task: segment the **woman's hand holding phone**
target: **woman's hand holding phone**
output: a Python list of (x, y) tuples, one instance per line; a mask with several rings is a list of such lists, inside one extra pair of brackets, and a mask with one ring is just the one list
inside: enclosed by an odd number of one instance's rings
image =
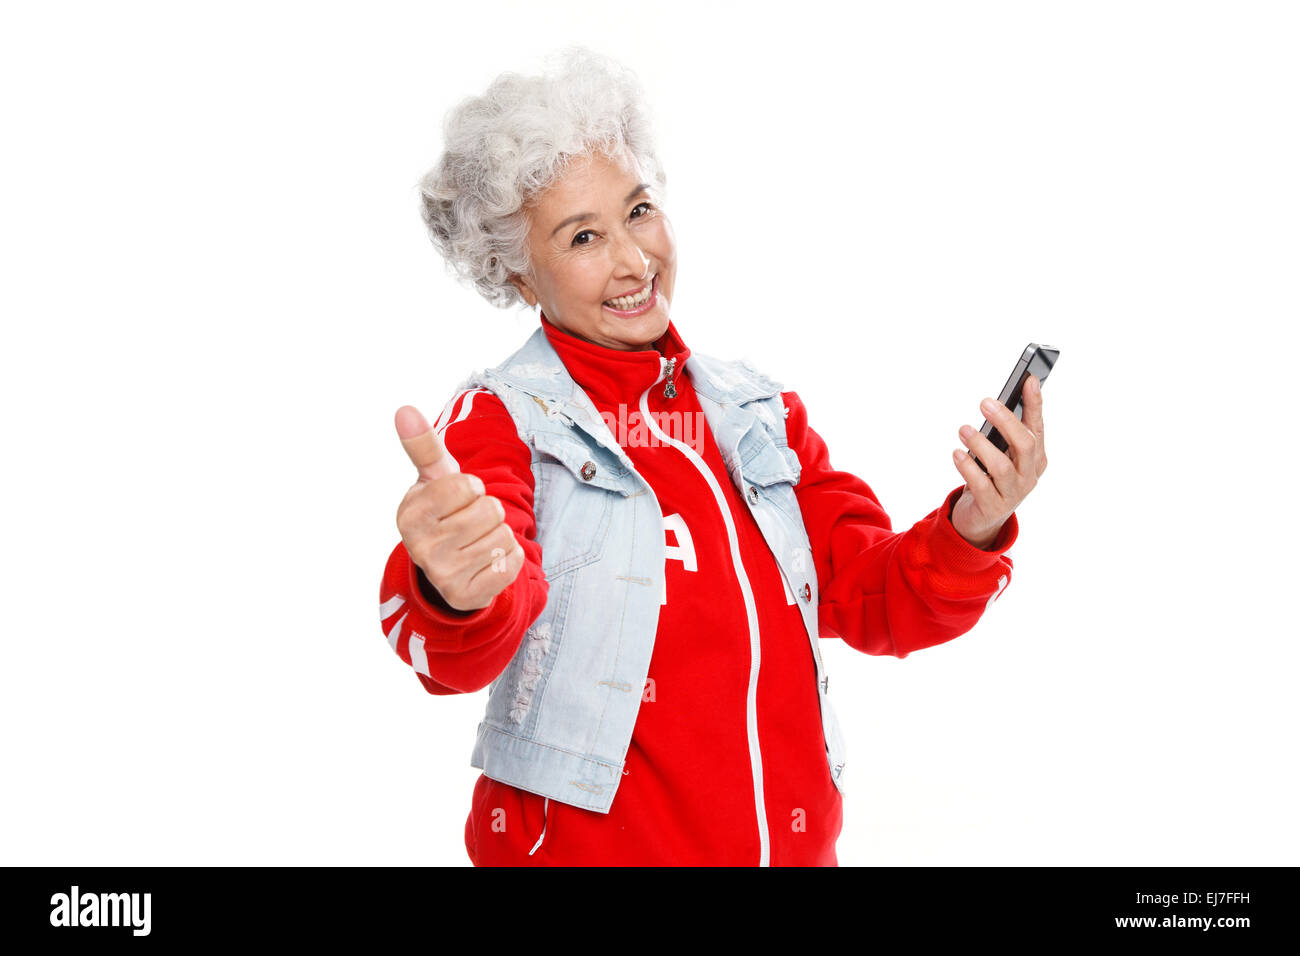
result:
[(1007, 453), (1000, 450), (984, 435), (967, 424), (959, 430), (960, 440), (988, 467), (987, 475), (969, 453), (959, 449), (953, 452), (954, 464), (967, 483), (950, 516), (954, 529), (975, 548), (986, 549), (992, 545), (1006, 520), (1034, 488), (1048, 465), (1044, 446), (1043, 403), (1040, 380), (1030, 374), (1023, 390), (1023, 420), (1000, 402), (987, 397), (981, 405), (981, 411), (1008, 443)]

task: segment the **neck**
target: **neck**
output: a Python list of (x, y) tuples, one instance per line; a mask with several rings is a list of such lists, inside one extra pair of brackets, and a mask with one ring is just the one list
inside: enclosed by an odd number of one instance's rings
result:
[(541, 320), (544, 325), (555, 332), (571, 338), (600, 348), (623, 352), (662, 351), (660, 346), (665, 336), (660, 337), (653, 341), (637, 345), (623, 345), (613, 346), (601, 343), (557, 325), (542, 313)]

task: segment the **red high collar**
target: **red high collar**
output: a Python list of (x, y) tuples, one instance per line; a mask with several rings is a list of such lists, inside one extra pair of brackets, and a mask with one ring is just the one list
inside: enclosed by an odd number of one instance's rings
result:
[(555, 325), (541, 312), (541, 323), (547, 337), (576, 383), (583, 388), (597, 406), (609, 406), (623, 403), (634, 405), (645, 390), (659, 377), (662, 365), (661, 358), (676, 359), (674, 378), (680, 375), (690, 352), (670, 319), (667, 331), (646, 350), (620, 350), (597, 344), (578, 337)]

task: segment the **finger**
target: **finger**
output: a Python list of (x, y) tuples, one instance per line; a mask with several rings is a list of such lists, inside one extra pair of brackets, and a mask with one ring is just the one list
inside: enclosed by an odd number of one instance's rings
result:
[(484, 485), (479, 477), (471, 473), (457, 473), (432, 481), (417, 480), (408, 490), (398, 510), (398, 526), (404, 533), (419, 534), (436, 534), (440, 540), (472, 540), (480, 537), (499, 521), (501, 509), (478, 504), (485, 496)]
[(493, 596), (515, 577), (525, 561), (525, 553), (510, 529), (503, 525), (498, 531), (460, 552), (458, 571), (454, 573), (454, 591), (462, 601), (470, 601), (477, 607), (485, 607)]
[[(460, 548), (464, 549), (477, 542), (504, 522), (505, 510), (499, 498), (488, 495), (476, 495), (473, 499), (439, 515), (439, 522), (444, 534), (450, 539), (458, 542)], [(471, 479), (477, 476), (467, 475)], [(458, 495), (457, 500), (463, 500)]]
[(468, 586), (471, 593), (490, 592), (493, 596), (503, 590), (502, 582), (508, 583), (513, 581), (526, 561), (526, 552), (516, 541), (511, 551), (499, 546), (492, 549), (489, 556), (489, 562), (471, 577)]
[(421, 480), (426, 481), (459, 471), (458, 463), (448, 452), (423, 415), (415, 407), (407, 405), (399, 408), (395, 416), (395, 425), (403, 446), (419, 474)]
[[(980, 460), (987, 471), (986, 476), (980, 469), (978, 464), (972, 464), (992, 485), (998, 495), (1007, 496), (1011, 491), (1016, 469), (1014, 464), (1009, 457), (980, 432), (965, 424), (959, 431), (959, 437), (967, 447), (970, 453)], [(978, 490), (972, 485), (972, 491)]]
[(1041, 383), (1036, 376), (1031, 375), (1026, 378), (1025, 386), (1022, 390), (1022, 422), (1035, 436), (1041, 439), (1043, 434), (1043, 400), (1041, 390)]
[(997, 492), (991, 477), (982, 470), (971, 455), (964, 450), (958, 449), (953, 452), (954, 465), (962, 476), (978, 502), (986, 500), (991, 496), (997, 497)]
[(494, 562), (499, 564), (502, 558), (514, 551), (519, 545), (513, 530), (507, 523), (501, 523), (488, 534), (460, 550), (471, 576), (485, 568), (490, 568)]
[[(981, 410), (987, 419), (1007, 443), (1008, 449), (1004, 453), (1014, 464), (1015, 470), (1026, 475), (1034, 474), (1034, 454), (1037, 438), (1023, 422), (1003, 404), (990, 398), (985, 398), (981, 403)], [(991, 464), (976, 449), (975, 453), (987, 467)]]
[[(1022, 420), (1025, 425), (1036, 437), (1038, 444), (1037, 450), (1041, 465), (1046, 459), (1044, 440), (1043, 400), (1041, 390), (1041, 382), (1036, 376), (1031, 375), (1027, 378), (1026, 387), (1022, 390), (1023, 416)], [(1034, 387), (1030, 388), (1030, 381)]]

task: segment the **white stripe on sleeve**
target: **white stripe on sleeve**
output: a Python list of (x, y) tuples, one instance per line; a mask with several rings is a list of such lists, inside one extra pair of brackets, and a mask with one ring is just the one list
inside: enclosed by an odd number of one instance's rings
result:
[(395, 653), (397, 652), (397, 643), (400, 633), (402, 625), (408, 615), (404, 613), (396, 622), (386, 636), (390, 645)]
[[(474, 394), (489, 391), (481, 387), (467, 390), (456, 395), (447, 405), (439, 416), (438, 421), (435, 425), (435, 432), (440, 435), (451, 425), (465, 419), (469, 414), (472, 408)], [(453, 407), (462, 396), (464, 398), (459, 411), (455, 417), (447, 420)]]
[(430, 678), (427, 657), (424, 647), (424, 637), (413, 631), (410, 635), (408, 645), (412, 666), (416, 672)]

